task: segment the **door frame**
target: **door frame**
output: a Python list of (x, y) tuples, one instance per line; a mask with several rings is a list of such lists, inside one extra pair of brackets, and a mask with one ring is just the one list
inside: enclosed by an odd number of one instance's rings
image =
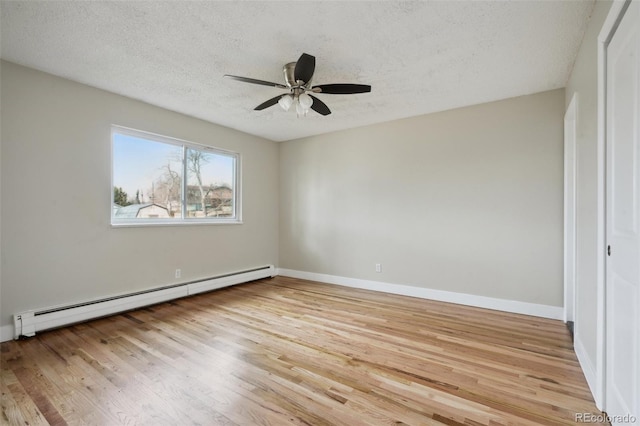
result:
[(597, 75), (598, 79), (597, 122), (598, 133), (597, 148), (597, 245), (596, 249), (597, 257), (597, 328), (596, 332), (597, 350), (595, 385), (590, 383), (594, 396), (595, 403), (600, 410), (606, 411), (606, 288), (606, 171), (606, 139), (607, 129), (606, 125), (607, 73), (607, 48), (631, 0), (614, 0), (598, 36), (598, 66)]
[(575, 322), (577, 308), (576, 304), (577, 260), (577, 194), (577, 151), (576, 134), (578, 94), (574, 92), (564, 117), (564, 263), (564, 323)]

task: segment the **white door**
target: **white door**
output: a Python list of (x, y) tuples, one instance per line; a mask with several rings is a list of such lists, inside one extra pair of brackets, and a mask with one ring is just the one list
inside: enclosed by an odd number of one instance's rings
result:
[(625, 423), (625, 416), (634, 416), (640, 423), (640, 140), (640, 2), (632, 0), (607, 48), (606, 109), (606, 181), (606, 236), (607, 240), (606, 293), (606, 411), (615, 424)]

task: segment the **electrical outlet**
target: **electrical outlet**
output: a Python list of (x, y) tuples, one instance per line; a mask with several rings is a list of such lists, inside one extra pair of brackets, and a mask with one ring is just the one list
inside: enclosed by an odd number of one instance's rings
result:
[(181, 278), (181, 269), (176, 269), (175, 272), (175, 278)]
[(375, 266), (375, 270), (377, 273), (381, 273), (382, 265), (380, 263), (376, 263)]

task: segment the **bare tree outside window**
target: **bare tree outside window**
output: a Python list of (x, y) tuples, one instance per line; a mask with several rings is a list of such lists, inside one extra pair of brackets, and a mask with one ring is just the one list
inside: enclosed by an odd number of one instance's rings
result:
[(161, 175), (155, 183), (155, 192), (157, 201), (166, 207), (171, 217), (181, 217), (181, 183), (182, 179), (181, 174), (179, 171), (173, 169), (171, 160), (167, 162), (161, 169)]
[(187, 207), (190, 215), (197, 217), (226, 217), (233, 215), (233, 199), (231, 192), (234, 169), (228, 157), (217, 155), (207, 152), (189, 149), (187, 153)]
[(209, 192), (205, 190), (202, 179), (202, 166), (209, 162), (209, 159), (207, 154), (201, 151), (188, 150), (187, 159), (187, 168), (188, 172), (191, 172), (194, 177), (199, 191), (201, 208), (199, 209), (204, 217), (207, 217), (206, 195)]

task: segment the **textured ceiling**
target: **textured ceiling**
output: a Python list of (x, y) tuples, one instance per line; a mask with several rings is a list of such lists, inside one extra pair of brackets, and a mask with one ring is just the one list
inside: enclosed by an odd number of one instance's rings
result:
[[(1, 58), (265, 138), (281, 141), (564, 87), (581, 41), (594, 1), (382, 1), (378, 2), (276, 1), (249, 2), (189, 1), (1, 1)], [(325, 118), (313, 112), (298, 120), (294, 111), (284, 112), (277, 105), (260, 112), (252, 108), (284, 91), (223, 78), (224, 73), (283, 83), (282, 66), (297, 59), (303, 51), (317, 57), (314, 84), (357, 83), (372, 85), (372, 93), (355, 95), (318, 95), (334, 112)]]

